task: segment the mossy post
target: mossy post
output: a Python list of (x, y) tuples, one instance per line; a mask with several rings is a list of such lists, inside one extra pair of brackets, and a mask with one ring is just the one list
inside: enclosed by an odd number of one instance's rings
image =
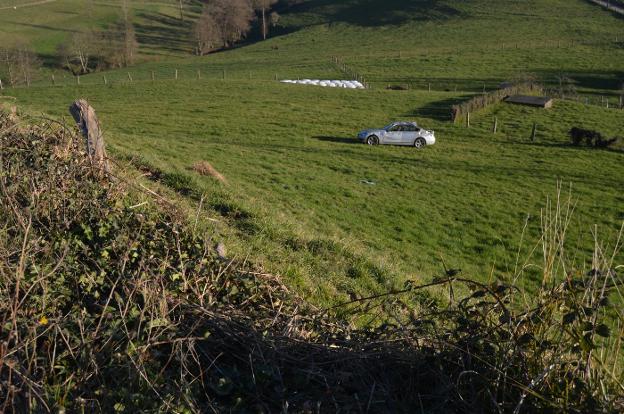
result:
[(470, 128), (470, 112), (467, 112), (466, 117), (466, 127), (469, 128)]
[(86, 100), (81, 99), (74, 102), (69, 108), (70, 113), (79, 127), (81, 133), (86, 141), (86, 145), (87, 153), (92, 163), (104, 171), (109, 171), (103, 135), (95, 110), (90, 106)]
[(175, 80), (179, 79), (178, 78), (178, 69), (175, 69)]
[(531, 141), (535, 141), (537, 132), (537, 125), (534, 121), (531, 136)]
[(495, 117), (493, 126), (493, 130), (492, 130), (495, 135), (497, 132), (498, 123), (498, 119), (499, 118)]

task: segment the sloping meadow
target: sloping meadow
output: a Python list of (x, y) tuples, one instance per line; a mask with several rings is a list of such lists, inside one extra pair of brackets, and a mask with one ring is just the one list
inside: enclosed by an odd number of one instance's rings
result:
[[(543, 211), (544, 280), (537, 295), (529, 297), (512, 284), (475, 282), (450, 269), (426, 285), (407, 283), (404, 288), (367, 298), (358, 297), (329, 309), (316, 309), (292, 293), (276, 276), (266, 274), (256, 267), (217, 257), (212, 239), (171, 205), (143, 192), (117, 167), (108, 175), (91, 165), (75, 129), (51, 120), (31, 126), (2, 114), (0, 118), (0, 410), (7, 412), (138, 412), (220, 412), (232, 410), (243, 412), (615, 412), (624, 408), (620, 351), (622, 332), (621, 316), (614, 303), (620, 303), (618, 268), (608, 252), (598, 247), (587, 270), (570, 267), (563, 248), (571, 204), (562, 197)], [(433, 300), (422, 292), (431, 287), (449, 289), (448, 301)], [(466, 297), (455, 296), (456, 291), (469, 291)]]

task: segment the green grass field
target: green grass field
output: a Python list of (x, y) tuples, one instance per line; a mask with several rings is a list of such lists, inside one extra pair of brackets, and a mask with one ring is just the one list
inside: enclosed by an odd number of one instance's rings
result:
[[(624, 154), (619, 150), (593, 150), (567, 147), (567, 131), (574, 126), (596, 129), (611, 137), (624, 131), (624, 111), (569, 101), (557, 101), (553, 109), (543, 110), (501, 104), (473, 116), (471, 129), (447, 122), (450, 105), (480, 90), (484, 81), (489, 90), (504, 81), (532, 72), (550, 85), (561, 73), (573, 78), (581, 92), (616, 97), (623, 79), (624, 48), (614, 40), (622, 28), (622, 20), (582, 0), (483, 1), (414, 1), (401, 9), (402, 2), (353, 1), (333, 2), (312, 0), (283, 13), (279, 37), (203, 58), (181, 57), (147, 63), (129, 69), (81, 77), (81, 85), (68, 76), (53, 88), (45, 77), (35, 87), (5, 90), (25, 111), (61, 116), (74, 98), (86, 97), (99, 112), (109, 145), (119, 158), (137, 157), (168, 174), (172, 187), (189, 186), (207, 196), (205, 215), (220, 220), (214, 224), (215, 238), (224, 238), (232, 253), (262, 263), (268, 270), (286, 275), (288, 282), (322, 303), (334, 302), (336, 293), (364, 293), (402, 284), (407, 279), (429, 279), (442, 269), (442, 261), (481, 281), (513, 274), (524, 225), (529, 220), (519, 258), (540, 262), (539, 249), (531, 255), (539, 234), (540, 210), (548, 196), (554, 196), (558, 180), (571, 189), (578, 203), (568, 240), (571, 248), (587, 253), (593, 249), (592, 225), (596, 224), (599, 238), (611, 244), (624, 218)], [(421, 151), (399, 147), (369, 147), (357, 144), (353, 137), (360, 128), (382, 126), (394, 119), (415, 119), (426, 127), (435, 129), (439, 143)], [(346, 78), (329, 59), (336, 55), (374, 84), (372, 90), (342, 90), (279, 84), (273, 78)], [(226, 186), (189, 169), (198, 160), (208, 160), (229, 180)], [(410, 83), (411, 91), (384, 91), (387, 83)], [(541, 274), (529, 272), (528, 285), (537, 285)], [(533, 123), (539, 124), (536, 142), (529, 141)], [(498, 135), (490, 132), (495, 115), (500, 123)], [(172, 80), (177, 68), (180, 80)], [(149, 81), (154, 70), (157, 82)]]
[[(45, 67), (49, 72), (56, 64), (55, 59), (56, 47), (76, 32), (91, 30), (104, 30), (111, 24), (122, 18), (121, 0), (98, 1), (94, 0), (58, 0), (45, 2), (41, 4), (37, 1), (0, 0), (0, 36), (3, 46), (9, 46), (19, 41), (29, 42), (39, 55)], [(188, 54), (192, 51), (192, 46), (188, 38), (191, 22), (197, 11), (197, 6), (189, 6), (185, 11), (187, 19), (181, 23), (177, 2), (172, 0), (152, 1), (135, 0), (129, 2), (132, 19), (135, 26), (137, 38), (141, 45), (140, 60), (153, 60)]]

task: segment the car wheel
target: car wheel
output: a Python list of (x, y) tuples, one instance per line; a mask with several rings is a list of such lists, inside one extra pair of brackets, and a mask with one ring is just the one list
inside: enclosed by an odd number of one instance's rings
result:
[(379, 143), (379, 139), (377, 136), (373, 135), (367, 138), (366, 143), (369, 145), (378, 145)]
[(414, 147), (418, 149), (422, 148), (426, 146), (426, 142), (424, 138), (420, 137), (416, 139), (414, 143)]

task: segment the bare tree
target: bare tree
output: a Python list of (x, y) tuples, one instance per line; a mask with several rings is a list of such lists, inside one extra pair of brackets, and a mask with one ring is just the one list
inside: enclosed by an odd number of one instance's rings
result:
[(75, 74), (84, 74), (90, 72), (93, 68), (94, 61), (100, 49), (99, 44), (100, 36), (96, 33), (91, 31), (75, 33), (68, 41), (61, 44), (57, 47), (57, 53), (61, 61), (63, 66), (65, 66)]
[(16, 75), (17, 71), (16, 67), (15, 50), (9, 47), (0, 49), (0, 57), (5, 78), (5, 79), (10, 85), (14, 85), (16, 82)]
[(134, 26), (130, 21), (127, 21), (124, 26), (124, 62), (125, 66), (130, 66), (135, 62), (139, 47), (138, 40), (137, 42)]
[(230, 46), (235, 42), (239, 41), (247, 34), (250, 29), (252, 20), (254, 19), (254, 13), (249, 0), (209, 0), (206, 6), (206, 10), (217, 23), (225, 46)]
[(123, 51), (124, 65), (128, 66), (134, 63), (139, 45), (136, 36), (135, 30), (132, 21), (132, 13), (129, 7), (128, 0), (123, 0), (122, 6), (123, 14)]
[(266, 40), (268, 34), (267, 19), (267, 14), (270, 9), (278, 0), (252, 0), (252, 4), (255, 10), (259, 11), (261, 15), (261, 27), (263, 39)]
[(40, 68), (41, 64), (35, 52), (30, 46), (24, 44), (17, 49), (17, 66), (20, 74), (22, 78), (23, 82), (29, 86), (34, 78), (36, 73)]
[(200, 17), (197, 21), (194, 27), (193, 34), (196, 45), (195, 49), (197, 54), (201, 56), (223, 46), (223, 38), (218, 25), (215, 19), (205, 6)]
[(30, 45), (24, 42), (20, 42), (14, 46), (0, 50), (0, 60), (8, 81), (13, 86), (21, 84), (25, 84), (29, 86), (35, 77), (42, 64), (36, 54)]

